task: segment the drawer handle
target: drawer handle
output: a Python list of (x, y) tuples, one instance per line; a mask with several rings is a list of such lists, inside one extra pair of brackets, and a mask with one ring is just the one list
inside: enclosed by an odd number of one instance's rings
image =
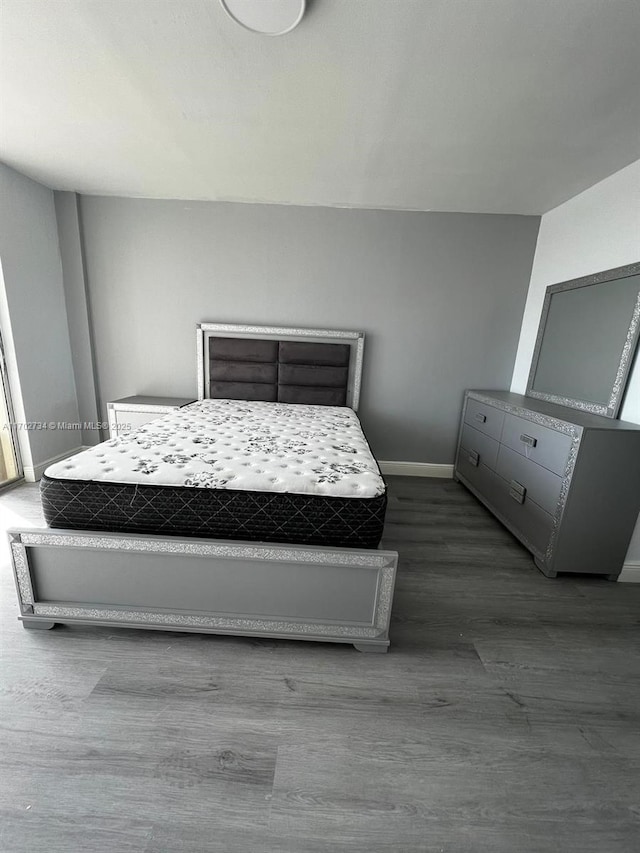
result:
[(523, 443), (533, 448), (537, 446), (537, 439), (531, 436), (525, 434), (521, 434), (520, 439)]
[(468, 461), (476, 468), (479, 464), (480, 458), (480, 454), (474, 451), (470, 451), (468, 455)]
[(474, 417), (478, 421), (482, 423), (485, 423), (487, 419), (487, 416), (481, 413), (477, 412)]
[(510, 484), (510, 489), (509, 493), (510, 497), (520, 504), (523, 504), (525, 499), (526, 493), (526, 488), (521, 484), (518, 481), (512, 480)]

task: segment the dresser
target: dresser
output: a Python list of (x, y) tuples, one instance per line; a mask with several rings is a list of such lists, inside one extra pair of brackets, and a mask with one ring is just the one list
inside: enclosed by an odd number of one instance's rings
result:
[(621, 571), (640, 508), (640, 426), (587, 413), (508, 392), (472, 390), (465, 393), (455, 466), (455, 476), (530, 550), (539, 569), (550, 578), (561, 572), (601, 574), (615, 580)]
[(110, 438), (114, 438), (118, 435), (137, 429), (147, 423), (173, 411), (189, 403), (194, 402), (194, 398), (178, 398), (135, 395), (108, 402), (107, 406)]

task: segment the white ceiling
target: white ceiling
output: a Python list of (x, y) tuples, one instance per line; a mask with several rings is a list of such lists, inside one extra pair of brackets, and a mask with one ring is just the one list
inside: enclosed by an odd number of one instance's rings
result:
[(293, 33), (277, 38), (253, 34), (232, 23), (216, 0), (2, 0), (2, 65), (0, 71), (1, 160), (53, 187), (91, 194), (501, 213), (543, 213), (640, 157), (640, 5), (637, 0), (313, 0), (301, 25)]

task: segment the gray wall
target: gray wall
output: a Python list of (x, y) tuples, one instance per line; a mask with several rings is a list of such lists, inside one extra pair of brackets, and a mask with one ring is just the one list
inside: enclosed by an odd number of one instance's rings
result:
[[(3, 333), (8, 340), (10, 375), (22, 400), (15, 400), (17, 418), (40, 422), (78, 422), (78, 411), (72, 365), (53, 195), (52, 191), (0, 163), (0, 254), (5, 288), (7, 316), (3, 316)], [(25, 471), (40, 466), (47, 460), (72, 451), (82, 443), (78, 431), (40, 429), (19, 433)]]
[(467, 387), (507, 388), (510, 382), (539, 223), (539, 217), (370, 211), (303, 207), (82, 197), (80, 206), (98, 378), (104, 418), (106, 401), (131, 394), (195, 395), (195, 324), (199, 321), (242, 322), (365, 330), (367, 336), (361, 417), (375, 453), (382, 459), (442, 463), (452, 462), (463, 391)]

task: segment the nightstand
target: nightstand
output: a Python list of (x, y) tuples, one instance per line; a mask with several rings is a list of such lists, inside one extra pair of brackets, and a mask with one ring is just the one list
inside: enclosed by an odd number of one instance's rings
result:
[(135, 430), (149, 422), (173, 411), (187, 404), (194, 402), (194, 398), (182, 398), (143, 396), (136, 395), (108, 402), (107, 406), (110, 438)]

